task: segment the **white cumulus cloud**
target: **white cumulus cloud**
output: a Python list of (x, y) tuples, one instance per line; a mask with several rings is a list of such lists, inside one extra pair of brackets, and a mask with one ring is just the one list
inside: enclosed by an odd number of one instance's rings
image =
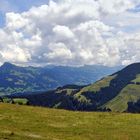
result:
[(91, 65), (96, 64), (106, 65), (110, 66), (122, 64), (127, 64), (139, 61), (140, 57), (139, 53), (140, 51), (140, 30), (128, 31), (135, 26), (129, 22), (133, 20), (137, 21), (137, 26), (140, 27), (139, 20), (140, 13), (133, 12), (136, 6), (140, 4), (140, 1), (124, 0), (60, 0), (56, 2), (51, 1), (47, 4), (41, 5), (38, 7), (32, 7), (27, 11), (20, 13), (11, 12), (6, 14), (6, 21), (5, 26), (0, 29), (0, 53), (1, 63), (8, 61), (19, 64), (30, 65), (28, 64), (35, 65), (51, 64), (60, 65), (75, 65), (77, 66), (87, 64)]

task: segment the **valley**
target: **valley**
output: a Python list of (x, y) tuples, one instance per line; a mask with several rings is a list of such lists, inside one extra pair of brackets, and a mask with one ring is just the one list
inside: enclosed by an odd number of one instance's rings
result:
[(106, 112), (110, 111), (115, 112), (124, 112), (139, 113), (140, 111), (140, 63), (134, 63), (115, 73), (111, 75), (105, 77), (99, 80), (92, 84), (90, 84), (86, 86), (66, 85), (66, 86), (59, 87), (55, 90), (50, 90), (50, 91), (34, 93), (26, 94), (14, 94), (7, 97), (14, 98), (24, 98), (28, 100), (29, 105), (38, 106), (48, 107), (53, 108), (63, 109), (79, 111), (99, 111)]
[(110, 67), (97, 65), (88, 66), (88, 65), (83, 66), (79, 67), (61, 66), (56, 66), (50, 65), (42, 67), (38, 67), (26, 66), (28, 67), (18, 66), (8, 62), (5, 62), (0, 68), (0, 95), (12, 94), (17, 93), (41, 92), (44, 91), (55, 89), (55, 88), (69, 84), (83, 85), (87, 85), (96, 81), (105, 76), (123, 68), (123, 66)]

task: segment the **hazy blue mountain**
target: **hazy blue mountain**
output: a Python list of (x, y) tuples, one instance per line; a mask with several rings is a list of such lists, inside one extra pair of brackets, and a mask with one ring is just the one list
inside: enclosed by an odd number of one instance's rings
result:
[(26, 98), (29, 102), (30, 105), (45, 106), (55, 108), (67, 109), (72, 110), (93, 111), (103, 111), (124, 112), (140, 112), (140, 63), (136, 63), (130, 65), (119, 71), (111, 75), (107, 76), (92, 84), (85, 86), (67, 85), (56, 89), (51, 91), (33, 94), (31, 93), (30, 95), (26, 94), (21, 95), (21, 96), (16, 95), (12, 96), (18, 98)]
[(115, 72), (115, 71), (119, 70), (123, 67), (121, 66), (115, 67), (97, 66), (99, 65), (90, 66), (76, 67), (60, 66), (56, 66), (36, 67), (30, 67), (32, 66), (26, 67), (22, 67), (14, 65), (10, 63), (6, 62), (0, 68), (0, 90), (1, 94), (17, 93), (24, 92), (30, 92), (45, 91), (59, 87), (67, 84), (86, 85), (87, 85), (96, 81), (100, 79), (100, 78)]

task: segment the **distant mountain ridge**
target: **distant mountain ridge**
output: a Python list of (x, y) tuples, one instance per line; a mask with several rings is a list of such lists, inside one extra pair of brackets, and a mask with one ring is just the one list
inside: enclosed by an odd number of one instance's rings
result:
[(28, 67), (22, 67), (6, 62), (0, 67), (0, 94), (22, 93), (25, 92), (34, 92), (51, 90), (61, 86), (63, 86), (67, 84), (86, 85), (92, 83), (96, 81), (102, 77), (112, 73), (122, 68), (122, 66), (114, 67), (99, 66), (97, 65), (89, 66), (77, 67), (59, 66), (55, 66), (35, 67), (30, 66)]
[(58, 88), (55, 90), (37, 94), (32, 94), (28, 95), (23, 94), (22, 96), (14, 96), (16, 97), (25, 98), (29, 100), (29, 104), (39, 106), (43, 106), (55, 108), (67, 109), (71, 110), (90, 111), (103, 111), (124, 112), (140, 112), (140, 63), (136, 63), (130, 65), (119, 71), (109, 76), (105, 77), (98, 81), (90, 85), (82, 87), (80, 86), (70, 85)]

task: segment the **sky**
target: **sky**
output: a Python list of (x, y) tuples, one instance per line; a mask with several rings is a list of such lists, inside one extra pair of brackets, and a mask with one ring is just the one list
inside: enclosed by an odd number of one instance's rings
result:
[(0, 63), (9, 62), (20, 65), (42, 66), (50, 64), (55, 65), (81, 66), (84, 65), (103, 65), (107, 66), (126, 65), (137, 62), (140, 62), (140, 0), (20, 0), (0, 0)]

